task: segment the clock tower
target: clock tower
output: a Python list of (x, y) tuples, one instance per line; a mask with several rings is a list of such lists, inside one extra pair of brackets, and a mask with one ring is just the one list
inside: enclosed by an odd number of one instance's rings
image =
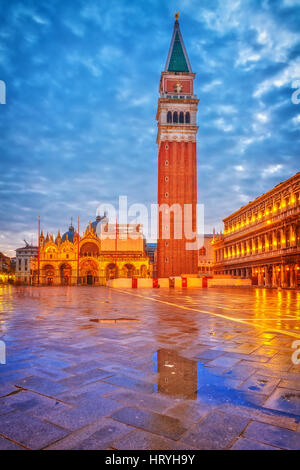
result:
[(161, 74), (157, 114), (158, 128), (157, 140), (158, 148), (158, 199), (159, 211), (158, 230), (157, 263), (158, 277), (179, 276), (183, 274), (197, 274), (198, 268), (198, 257), (196, 227), (197, 190), (196, 136), (198, 128), (196, 123), (197, 107), (199, 101), (194, 93), (194, 83), (195, 75), (192, 70), (180, 30), (178, 19), (179, 14), (176, 12), (173, 34), (165, 68)]

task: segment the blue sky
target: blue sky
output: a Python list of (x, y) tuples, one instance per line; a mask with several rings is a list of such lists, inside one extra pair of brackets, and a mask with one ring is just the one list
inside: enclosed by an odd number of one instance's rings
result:
[(5, 81), (7, 88), (7, 104), (0, 107), (0, 250), (12, 255), (24, 238), (35, 241), (36, 216), (41, 215), (43, 228), (51, 232), (66, 231), (71, 216), (80, 216), (83, 225), (94, 218), (99, 202), (116, 203), (119, 195), (128, 195), (129, 203), (156, 203), (157, 183), (156, 111), (160, 73), (164, 67), (172, 34), (175, 10), (181, 10), (180, 26), (193, 70), (197, 73), (195, 88), (200, 99), (198, 115), (198, 200), (205, 205), (206, 231), (222, 228), (221, 219), (299, 170), (300, 105), (292, 104), (292, 82), (300, 77), (300, 0), (149, 0), (63, 0), (0, 0), (1, 11), (0, 50), (0, 79)]

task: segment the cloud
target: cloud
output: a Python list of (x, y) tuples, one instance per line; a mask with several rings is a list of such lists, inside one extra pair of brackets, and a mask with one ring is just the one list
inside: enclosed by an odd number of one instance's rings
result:
[(296, 116), (292, 118), (292, 121), (294, 125), (299, 127), (300, 125), (300, 114), (296, 115)]
[(284, 165), (278, 164), (274, 164), (276, 165), (272, 165), (262, 170), (262, 173), (263, 177), (267, 177), (271, 175), (277, 174), (278, 173), (282, 170), (283, 166)]
[(257, 112), (256, 117), (260, 122), (264, 123), (268, 121), (269, 119), (268, 115), (264, 113), (258, 113)]
[(229, 132), (233, 130), (233, 126), (230, 124), (226, 123), (226, 122), (223, 118), (219, 118), (214, 121), (214, 124), (216, 128), (221, 130), (225, 132)]
[(234, 166), (234, 169), (237, 171), (241, 172), (245, 171), (245, 169), (243, 165), (238, 165)]
[(292, 85), (295, 80), (299, 79), (300, 75), (300, 58), (298, 57), (293, 60), (288, 64), (279, 72), (267, 79), (262, 81), (257, 87), (253, 95), (255, 97), (260, 98), (263, 94), (272, 90), (272, 88), (278, 89), (288, 85), (291, 90), (291, 96), (292, 94)]

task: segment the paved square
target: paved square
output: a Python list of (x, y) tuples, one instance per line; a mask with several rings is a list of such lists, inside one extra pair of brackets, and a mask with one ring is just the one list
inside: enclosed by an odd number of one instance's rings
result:
[(101, 287), (53, 287), (27, 288), (0, 286), (0, 339), (6, 343), (6, 364), (0, 364), (0, 449), (300, 449), (300, 366), (292, 363), (292, 342), (300, 338), (300, 292), (258, 289), (254, 288), (117, 290)]

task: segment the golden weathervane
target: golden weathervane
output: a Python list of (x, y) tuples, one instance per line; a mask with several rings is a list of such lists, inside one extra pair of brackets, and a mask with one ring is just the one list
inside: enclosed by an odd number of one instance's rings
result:
[(179, 11), (175, 12), (175, 21), (178, 21), (179, 17)]

